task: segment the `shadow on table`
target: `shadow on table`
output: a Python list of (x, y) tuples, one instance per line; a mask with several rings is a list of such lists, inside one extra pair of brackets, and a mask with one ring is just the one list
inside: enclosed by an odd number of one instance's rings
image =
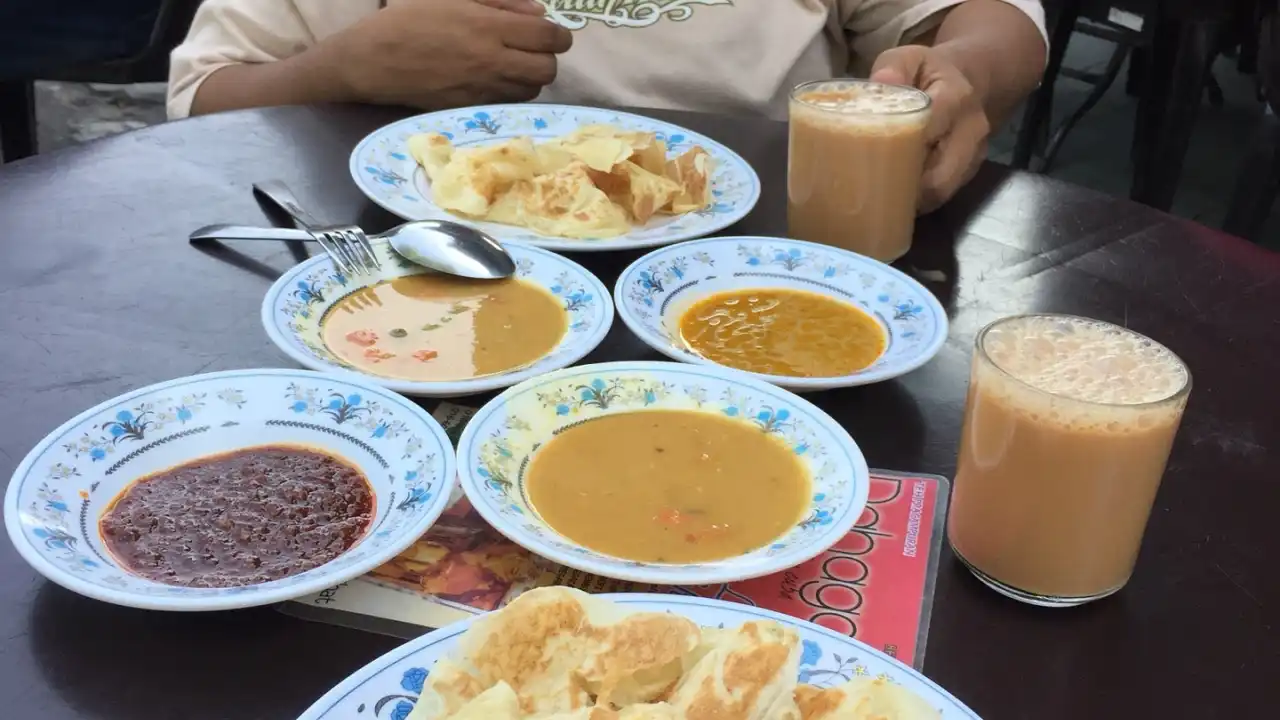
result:
[[(247, 245), (265, 247), (263, 243), (252, 241), (231, 241), (227, 243), (216, 241), (191, 242), (192, 248), (210, 257), (273, 282), (281, 275), (282, 271), (243, 252), (240, 248)], [(286, 213), (263, 201), (255, 194), (255, 198), (261, 210), (268, 219), (269, 225), (279, 227), (294, 227), (294, 222)], [(311, 256), (305, 242), (286, 241), (281, 244), (287, 249), (295, 263), (301, 263)]]
[(400, 641), (296, 620), (268, 608), (206, 613), (178, 613), (121, 608), (77, 595), (48, 582), (41, 587), (32, 603), (29, 643), (38, 668), (60, 697), (86, 717), (122, 720), (157, 717), (179, 717), (189, 720), (210, 718), (294, 717), (337, 682)]
[[(192, 248), (210, 257), (273, 282), (281, 276), (282, 271), (219, 241), (205, 241), (191, 244)], [(303, 249), (300, 257), (291, 246), (291, 252), (298, 263), (308, 257)]]
[(948, 317), (954, 317), (959, 272), (956, 245), (961, 233), (935, 214), (918, 218), (913, 246), (904, 257), (893, 264), (923, 284), (941, 303)]

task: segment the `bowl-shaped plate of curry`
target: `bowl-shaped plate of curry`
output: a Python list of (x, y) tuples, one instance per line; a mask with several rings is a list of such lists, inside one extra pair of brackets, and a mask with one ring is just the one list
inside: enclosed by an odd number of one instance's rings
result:
[(763, 237), (716, 237), (669, 246), (643, 256), (620, 274), (614, 292), (618, 312), (628, 328), (650, 347), (680, 362), (729, 367), (791, 390), (804, 392), (874, 383), (902, 375), (923, 365), (939, 352), (947, 337), (948, 323), (944, 307), (922, 284), (895, 268), (853, 252), (797, 240)]
[(619, 362), (573, 367), (532, 379), (505, 391), (482, 408), (465, 428), (458, 445), (460, 483), (474, 507), (490, 524), (513, 541), (546, 558), (586, 572), (629, 581), (679, 585), (730, 582), (774, 573), (804, 562), (834, 545), (858, 521), (866, 502), (870, 478), (864, 456), (848, 433), (822, 410), (785, 390), (732, 370), (664, 362)]
[(337, 269), (327, 254), (311, 258), (285, 273), (268, 291), (261, 309), (262, 321), (269, 337), (281, 350), (306, 367), (323, 372), (355, 375), (406, 395), (433, 397), (459, 396), (495, 390), (575, 363), (599, 345), (612, 325), (614, 311), (609, 292), (597, 278), (577, 263), (545, 250), (517, 243), (504, 244), (517, 265), (514, 277), (498, 280), (474, 280), (440, 274), (407, 261), (383, 242), (373, 244), (382, 266), (376, 274), (351, 277)]
[(32, 450), (15, 471), (5, 497), (4, 517), (11, 541), (27, 562), (49, 579), (80, 594), (121, 605), (176, 611), (220, 610), (273, 603), (317, 592), (365, 573), (391, 559), (423, 534), (445, 510), (455, 478), (455, 453), (441, 426), (424, 409), (381, 387), (306, 371), (246, 370), (192, 376), (140, 389), (107, 401), (62, 425)]

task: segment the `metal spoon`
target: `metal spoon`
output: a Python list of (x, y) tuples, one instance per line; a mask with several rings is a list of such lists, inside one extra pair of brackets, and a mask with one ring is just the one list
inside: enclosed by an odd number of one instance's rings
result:
[(227, 239), (253, 239), (318, 241), (333, 255), (332, 240), (325, 242), (325, 238), (353, 238), (365, 249), (347, 248), (349, 254), (336, 256), (334, 261), (346, 264), (367, 255), (369, 261), (377, 261), (368, 250), (367, 240), (387, 240), (394, 250), (410, 261), (448, 274), (477, 279), (497, 279), (511, 276), (515, 271), (515, 262), (495, 239), (483, 232), (462, 224), (444, 221), (416, 221), (403, 224), (369, 239), (364, 230), (355, 225), (325, 226), (305, 209), (288, 186), (281, 180), (268, 180), (252, 185), (255, 195), (289, 215), (302, 229), (296, 232), (289, 229), (218, 225), (202, 227), (191, 235), (191, 242)]
[[(461, 224), (442, 221), (423, 220), (404, 223), (384, 233), (368, 236), (371, 241), (387, 240), (396, 252), (412, 262), (447, 274), (476, 279), (498, 279), (511, 276), (515, 271), (515, 262), (496, 240), (482, 232)], [(318, 241), (312, 231), (299, 229), (218, 224), (202, 227), (190, 235), (191, 242), (215, 240), (231, 240)]]
[[(498, 242), (487, 234), (465, 225), (444, 221), (417, 221), (402, 225), (376, 237), (388, 239), (393, 249), (411, 261), (446, 273), (466, 277), (484, 279), (509, 277), (516, 271), (514, 262)], [(306, 230), (329, 229), (320, 227), (321, 222), (304, 209), (290, 188), (281, 180), (272, 179), (253, 184), (253, 190), (256, 195), (287, 213)], [(363, 239), (366, 233), (357, 226), (352, 225), (341, 228)]]

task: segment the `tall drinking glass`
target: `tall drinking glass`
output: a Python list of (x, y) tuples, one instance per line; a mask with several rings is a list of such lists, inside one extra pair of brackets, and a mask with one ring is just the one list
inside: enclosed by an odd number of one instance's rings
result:
[(1122, 589), (1132, 574), (1149, 515), (1191, 387), (1190, 371), (1172, 351), (1142, 335), (1102, 321), (1063, 315), (1028, 315), (1000, 319), (979, 332), (976, 343), (948, 529), (952, 549), (977, 577), (997, 591), (1024, 602), (1047, 606), (1073, 606), (1101, 598)]
[(925, 131), (930, 111), (930, 96), (913, 88), (850, 79), (812, 82), (798, 86), (791, 94), (788, 190), (790, 236), (851, 250), (886, 262), (896, 260), (909, 250), (912, 240), (921, 177), (926, 155)]

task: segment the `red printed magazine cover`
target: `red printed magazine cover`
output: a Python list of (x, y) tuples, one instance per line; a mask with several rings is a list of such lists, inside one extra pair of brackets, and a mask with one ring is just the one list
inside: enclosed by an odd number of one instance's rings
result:
[(947, 491), (944, 478), (874, 471), (868, 504), (856, 527), (842, 541), (818, 557), (781, 573), (746, 581), (709, 586), (679, 587), (643, 585), (589, 575), (539, 558), (493, 530), (463, 497), (457, 499), (425, 536), (399, 556), (360, 579), (287, 604), (286, 613), (406, 637), (420, 634), (422, 627), (439, 627), (501, 606), (525, 590), (546, 585), (569, 585), (590, 592), (670, 592), (739, 602), (782, 612), (854, 637), (912, 666), (922, 663)]
[[(457, 490), (453, 503), (425, 535), (400, 555), (363, 577), (280, 606), (282, 611), (299, 617), (403, 637), (419, 636), (424, 628), (436, 628), (498, 608), (530, 588), (563, 584), (594, 593), (637, 592), (677, 593), (738, 602), (781, 612), (856, 638), (912, 666), (921, 668), (948, 497), (948, 482), (942, 477), (873, 470), (868, 504), (854, 529), (832, 548), (808, 562), (777, 574), (746, 581), (699, 587), (653, 586), (609, 579), (566, 568), (528, 552), (490, 527)], [(454, 439), (475, 410), (443, 402), (433, 413)]]

